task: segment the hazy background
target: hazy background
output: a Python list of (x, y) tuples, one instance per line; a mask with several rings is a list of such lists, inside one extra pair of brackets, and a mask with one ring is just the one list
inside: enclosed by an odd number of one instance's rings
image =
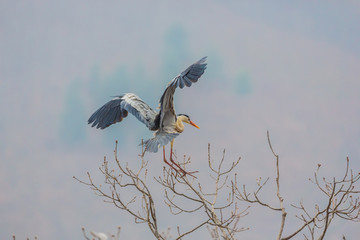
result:
[[(73, 175), (84, 179), (88, 170), (102, 183), (97, 173), (105, 154), (111, 160), (115, 139), (119, 140), (119, 160), (138, 166), (139, 141), (152, 136), (145, 127), (131, 116), (119, 124), (102, 131), (87, 126), (87, 118), (112, 96), (133, 91), (155, 108), (160, 97), (168, 82), (189, 65), (204, 56), (208, 56), (208, 68), (197, 84), (176, 92), (175, 105), (178, 113), (186, 113), (200, 126), (199, 130), (188, 126), (174, 144), (179, 156), (186, 154), (192, 157), (191, 169), (200, 171), (199, 178), (206, 176), (207, 144), (211, 142), (215, 160), (221, 156), (221, 151), (226, 147), (228, 164), (241, 155), (242, 161), (238, 171), (241, 182), (253, 186), (257, 177), (274, 179), (274, 161), (266, 141), (266, 129), (271, 133), (273, 146), (281, 158), (282, 188), (289, 212), (286, 233), (300, 225), (288, 204), (302, 200), (311, 207), (314, 201), (325, 205), (324, 198), (314, 193), (315, 187), (307, 181), (320, 162), (323, 166), (322, 173), (328, 177), (342, 174), (348, 155), (355, 171), (360, 171), (360, 24), (360, 5), (358, 1), (179, 1), (101, 1), (97, 0), (77, 1), (11, 1), (1, 0), (0, 8), (0, 239), (10, 239), (13, 233), (20, 239), (37, 235), (41, 239), (82, 239), (81, 227), (96, 231), (115, 232), (117, 225), (123, 226), (122, 239), (151, 239), (145, 225), (134, 225), (132, 218), (96, 196), (91, 190), (72, 179)], [(252, 228), (239, 236), (245, 239), (274, 239), (278, 231), (281, 216), (265, 210), (254, 208), (249, 216), (241, 220), (239, 225)], [(163, 206), (161, 189), (155, 183), (151, 185), (158, 198), (160, 228), (164, 230), (182, 224), (184, 230), (199, 219), (185, 216), (174, 219)], [(343, 233), (351, 240), (360, 235), (359, 224), (336, 222), (326, 239), (339, 239)], [(159, 175), (163, 165), (161, 153), (147, 155), (153, 176)], [(209, 239), (207, 230), (198, 232), (189, 239)], [(273, 185), (262, 196), (274, 200)]]

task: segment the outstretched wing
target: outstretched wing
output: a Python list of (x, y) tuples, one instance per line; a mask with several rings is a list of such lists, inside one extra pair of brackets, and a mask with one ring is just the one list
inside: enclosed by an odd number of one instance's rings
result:
[(143, 123), (151, 130), (156, 130), (158, 127), (157, 113), (136, 95), (131, 93), (124, 94), (126, 95), (116, 97), (110, 101), (105, 104), (95, 112), (91, 116), (88, 121), (88, 125), (92, 123), (92, 127), (96, 126), (96, 128), (104, 129), (113, 124), (117, 122), (121, 122), (123, 118), (127, 116), (129, 112), (134, 115), (137, 119)]
[(173, 104), (173, 96), (175, 91), (177, 87), (183, 88), (185, 86), (190, 87), (193, 83), (197, 82), (204, 72), (208, 63), (205, 63), (207, 57), (203, 57), (203, 58), (191, 65), (187, 69), (177, 76), (169, 83), (160, 100), (160, 129), (163, 129), (166, 133), (173, 130), (169, 128), (176, 120), (176, 116)]

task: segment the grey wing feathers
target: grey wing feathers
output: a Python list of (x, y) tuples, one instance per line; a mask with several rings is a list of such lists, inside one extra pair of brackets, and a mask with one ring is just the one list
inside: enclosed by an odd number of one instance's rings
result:
[(134, 94), (130, 93), (127, 93), (121, 98), (125, 101), (122, 102), (122, 107), (134, 115), (138, 120), (142, 122), (151, 130), (157, 130), (158, 127), (156, 121), (155, 121), (158, 114), (158, 113), (154, 111), (151, 107)]
[(92, 123), (92, 127), (96, 126), (96, 128), (104, 129), (105, 128), (117, 122), (121, 122), (123, 118), (127, 116), (128, 112), (124, 109), (121, 106), (122, 98), (118, 97), (110, 101), (105, 104), (92, 114), (90, 118), (88, 120), (88, 124)]
[(180, 134), (178, 133), (168, 133), (161, 131), (160, 131), (156, 133), (154, 137), (145, 141), (144, 142), (145, 150), (147, 151), (156, 153), (160, 147), (164, 146), (170, 142), (172, 140)]
[(190, 87), (193, 83), (197, 82), (206, 69), (207, 63), (205, 63), (207, 57), (203, 57), (203, 58), (196, 62), (190, 66), (184, 71), (176, 77), (174, 78), (170, 84), (170, 86), (174, 86), (175, 85), (178, 87), (182, 88), (185, 86)]
[(160, 128), (167, 127), (165, 126), (170, 126), (172, 122), (176, 121), (176, 116), (173, 104), (173, 96), (176, 88), (178, 87), (183, 88), (185, 85), (189, 87), (201, 77), (205, 70), (207, 65), (205, 62), (207, 57), (204, 57), (187, 68), (187, 69), (177, 76), (171, 81), (160, 99)]
[(156, 129), (156, 125), (155, 121), (157, 113), (136, 95), (131, 93), (124, 94), (126, 95), (116, 97), (104, 105), (95, 112), (92, 115), (87, 122), (90, 124), (92, 123), (92, 127), (103, 129), (117, 122), (121, 122), (123, 118), (127, 116), (129, 112), (134, 115), (137, 119), (143, 123), (151, 130)]

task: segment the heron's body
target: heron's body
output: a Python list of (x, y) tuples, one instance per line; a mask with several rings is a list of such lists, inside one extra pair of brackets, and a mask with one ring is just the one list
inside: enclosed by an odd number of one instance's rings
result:
[[(154, 111), (150, 106), (133, 93), (128, 93), (116, 97), (104, 105), (91, 115), (88, 121), (94, 127), (102, 129), (106, 128), (114, 123), (121, 122), (123, 118), (127, 117), (128, 113), (129, 112), (135, 116), (136, 118), (147, 126), (149, 130), (156, 131), (153, 138), (149, 139), (144, 142), (146, 151), (157, 152), (160, 147), (163, 147), (170, 142), (172, 147), (174, 138), (184, 131), (184, 126), (183, 122), (188, 123), (198, 128), (190, 119), (188, 115), (182, 114), (176, 115), (173, 103), (173, 96), (177, 87), (183, 88), (185, 86), (189, 87), (199, 79), (204, 72), (207, 64), (205, 63), (206, 57), (205, 57), (190, 66), (184, 71), (173, 79), (168, 85), (160, 99), (160, 111), (158, 112)], [(170, 160), (172, 161), (172, 156), (170, 156)], [(185, 173), (177, 164), (176, 165)]]

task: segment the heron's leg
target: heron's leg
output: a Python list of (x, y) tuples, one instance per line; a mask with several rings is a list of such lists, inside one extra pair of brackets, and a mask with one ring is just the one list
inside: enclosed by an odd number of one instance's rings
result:
[(173, 164), (178, 168), (179, 168), (180, 171), (183, 175), (184, 176), (187, 174), (191, 176), (197, 178), (191, 174), (193, 173), (195, 173), (198, 171), (192, 172), (188, 172), (186, 171), (182, 168), (172, 159), (173, 152), (173, 148), (174, 138), (171, 142), (170, 160), (172, 164)]
[(166, 160), (165, 153), (165, 146), (163, 146), (163, 158), (164, 162), (177, 172), (180, 170), (177, 169), (171, 164)]
[(174, 139), (171, 140), (171, 144), (170, 157), (170, 161), (174, 163), (172, 159), (173, 153), (173, 147)]
[(173, 153), (173, 146), (174, 140), (175, 139), (171, 140), (171, 144), (170, 157), (170, 161), (174, 164), (184, 173), (185, 171), (172, 159)]

